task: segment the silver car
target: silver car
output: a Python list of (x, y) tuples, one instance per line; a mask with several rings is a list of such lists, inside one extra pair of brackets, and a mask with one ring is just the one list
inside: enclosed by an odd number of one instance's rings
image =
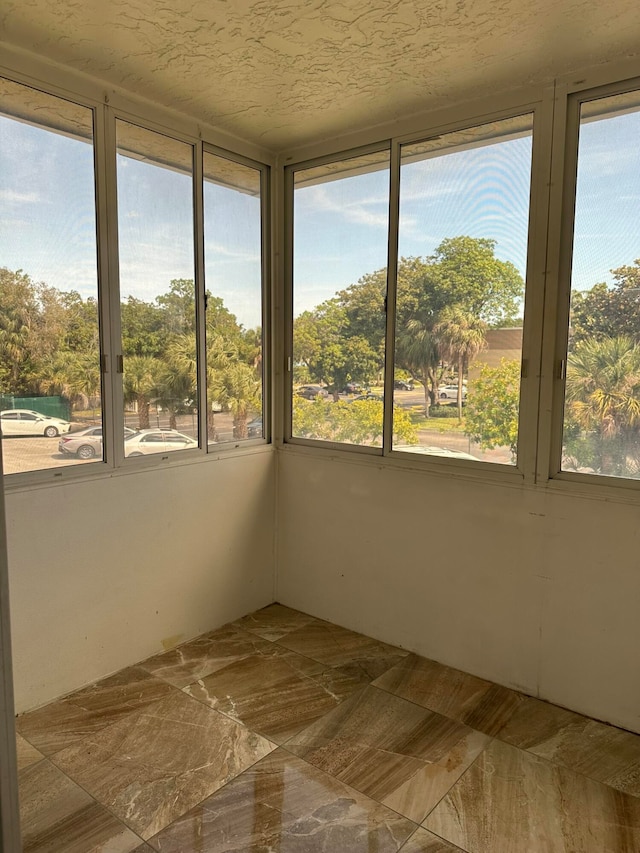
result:
[[(78, 458), (83, 459), (102, 458), (103, 453), (102, 446), (102, 426), (99, 424), (84, 428), (84, 429), (62, 437), (59, 442), (58, 448), (60, 452), (66, 455), (74, 455)], [(124, 433), (125, 438), (135, 434), (135, 430), (125, 427)]]

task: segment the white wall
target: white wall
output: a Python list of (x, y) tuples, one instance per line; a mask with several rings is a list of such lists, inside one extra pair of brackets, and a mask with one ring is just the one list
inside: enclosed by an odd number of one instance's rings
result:
[(21, 712), (47, 701), (268, 604), (273, 600), (275, 467), (272, 447), (263, 451), (200, 464), (178, 465), (122, 476), (7, 494), (6, 498), (16, 710)]
[(640, 673), (637, 662), (640, 645), (640, 530), (638, 507), (529, 488), (488, 485), (474, 481), (346, 461), (286, 448), (279, 452), (278, 567), (277, 599), (283, 603), (458, 668), (636, 731), (640, 731)]

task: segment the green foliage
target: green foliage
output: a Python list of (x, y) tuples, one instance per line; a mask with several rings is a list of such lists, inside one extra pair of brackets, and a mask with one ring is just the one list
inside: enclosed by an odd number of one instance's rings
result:
[(595, 284), (589, 291), (573, 291), (572, 296), (571, 329), (571, 349), (586, 340), (601, 340), (623, 336), (628, 336), (640, 343), (640, 259), (636, 259), (633, 266), (628, 265), (612, 270), (614, 285), (610, 288), (604, 283)]
[[(423, 384), (426, 416), (437, 399), (437, 389), (447, 360), (454, 366), (460, 376), (465, 365), (482, 346), (487, 325), (509, 322), (516, 314), (524, 289), (522, 278), (514, 266), (495, 257), (495, 241), (465, 236), (442, 240), (432, 257), (424, 258), (400, 258), (397, 274), (396, 337), (396, 366)], [(366, 275), (331, 299), (298, 317), (294, 323), (294, 358), (297, 365), (305, 367), (311, 380), (338, 388), (350, 380), (369, 384), (384, 364), (387, 271), (383, 269)]]
[(519, 303), (524, 291), (524, 283), (516, 267), (511, 263), (497, 259), (494, 255), (496, 240), (460, 236), (443, 240), (436, 250), (431, 260), (434, 267), (436, 284), (446, 305), (457, 305), (466, 312), (483, 320), (489, 325), (512, 320), (517, 314)]
[(519, 361), (502, 359), (498, 367), (483, 365), (478, 378), (469, 383), (465, 420), (465, 433), (484, 449), (493, 449), (497, 447), (509, 447), (515, 460), (517, 450), (520, 373)]
[(369, 384), (382, 364), (380, 357), (365, 337), (351, 331), (347, 309), (336, 298), (323, 303), (311, 312), (304, 312), (294, 323), (294, 350), (296, 362), (305, 366), (312, 380), (326, 384), (333, 389), (336, 396), (341, 388), (349, 381)]
[[(375, 400), (365, 400), (351, 402), (336, 402), (319, 399), (308, 401), (294, 396), (293, 405), (293, 436), (360, 445), (381, 445), (383, 429), (383, 403)], [(409, 414), (401, 409), (394, 409), (394, 439), (399, 443), (414, 444), (418, 442), (417, 430), (413, 425)]]
[(121, 305), (122, 344), (124, 357), (138, 356), (161, 357), (164, 348), (163, 335), (163, 320), (162, 309), (157, 305), (130, 296)]
[(599, 473), (615, 476), (637, 476), (640, 465), (640, 346), (630, 336), (620, 336), (611, 338), (584, 340), (578, 343), (569, 357), (567, 367), (564, 443), (565, 447), (565, 463), (568, 467), (592, 469)]
[[(81, 407), (98, 405), (101, 385), (99, 350), (98, 307), (95, 298), (84, 299), (75, 291), (63, 292), (33, 281), (24, 272), (0, 268), (0, 394), (60, 394)], [(170, 424), (175, 427), (175, 415), (195, 401), (197, 385), (194, 284), (192, 280), (171, 280), (167, 292), (149, 302), (129, 296), (121, 305), (125, 400), (137, 402), (140, 428), (149, 427), (149, 406), (154, 400), (170, 413)], [(207, 340), (207, 377), (209, 388), (215, 389), (227, 409), (233, 412), (236, 432), (242, 438), (249, 412), (260, 408), (258, 391), (261, 368), (261, 329), (244, 329), (220, 298), (209, 295), (206, 318)]]

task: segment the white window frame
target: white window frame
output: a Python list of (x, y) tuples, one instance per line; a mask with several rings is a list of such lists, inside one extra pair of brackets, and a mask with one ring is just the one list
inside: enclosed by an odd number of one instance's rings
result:
[[(490, 109), (473, 112), (458, 109), (438, 113), (428, 122), (418, 123), (391, 138), (391, 164), (389, 210), (386, 343), (385, 352), (384, 427), (382, 448), (366, 447), (296, 437), (292, 435), (293, 295), (293, 262), (294, 174), (299, 170), (384, 149), (390, 141), (384, 137), (366, 146), (336, 150), (309, 158), (286, 157), (285, 171), (285, 254), (286, 334), (285, 426), (283, 447), (288, 450), (312, 449), (373, 457), (377, 464), (381, 458), (397, 467), (417, 468), (443, 474), (455, 472), (476, 478), (532, 484), (536, 481), (540, 365), (542, 342), (542, 323), (545, 300), (546, 243), (553, 111), (553, 89), (543, 88), (534, 91), (531, 98), (514, 101), (497, 110), (494, 101)], [(394, 366), (392, 355), (395, 351), (395, 302), (397, 266), (400, 169), (400, 146), (425, 139), (524, 114), (533, 114), (533, 131), (524, 323), (517, 466), (478, 461), (460, 460), (394, 451), (391, 447), (391, 434)]]
[[(204, 143), (202, 153), (208, 153), (255, 170), (259, 173), (260, 189), (260, 209), (261, 223), (260, 227), (262, 298), (261, 312), (262, 361), (261, 366), (263, 438), (236, 440), (208, 445), (208, 453), (216, 452), (220, 449), (259, 446), (272, 441), (271, 423), (272, 419), (272, 394), (273, 386), (270, 368), (271, 360), (269, 356), (272, 345), (272, 331), (270, 319), (271, 293), (271, 217), (270, 166), (245, 156), (233, 153), (209, 143)], [(202, 371), (206, 374), (206, 338), (204, 310), (202, 316), (202, 339), (205, 345), (201, 360)], [(202, 237), (202, 278), (205, 282), (204, 226), (198, 230)], [(205, 408), (203, 436), (207, 437), (206, 412)], [(199, 187), (204, 188), (203, 180), (199, 180)], [(203, 301), (206, 288), (206, 281), (203, 290)], [(211, 294), (215, 296), (215, 290), (211, 287)], [(206, 388), (206, 375), (202, 386)], [(203, 218), (204, 224), (204, 206), (202, 206)], [(200, 169), (203, 161), (200, 157)]]
[(565, 396), (565, 381), (569, 326), (579, 139), (581, 104), (601, 98), (640, 90), (640, 76), (629, 74), (627, 63), (617, 72), (613, 69), (597, 69), (576, 80), (574, 74), (559, 82), (556, 86), (552, 161), (547, 273), (548, 277), (541, 370), (541, 393), (539, 413), (539, 450), (536, 482), (551, 491), (571, 493), (635, 503), (640, 502), (640, 480), (599, 474), (588, 474), (563, 470), (561, 466), (562, 456)]
[(295, 445), (311, 447), (323, 447), (330, 450), (345, 450), (355, 453), (378, 457), (382, 454), (382, 448), (364, 445), (356, 445), (292, 436), (293, 403), (293, 326), (294, 288), (293, 272), (294, 258), (293, 232), (294, 228), (294, 177), (296, 172), (353, 158), (390, 150), (390, 140), (384, 140), (373, 144), (292, 164), (285, 167), (285, 229), (286, 237), (285, 266), (286, 289), (285, 300), (287, 325), (286, 330), (286, 360), (284, 396), (286, 405), (284, 418), (285, 442)]
[[(9, 492), (121, 475), (166, 465), (189, 464), (252, 452), (271, 452), (271, 409), (269, 398), (272, 387), (272, 372), (270, 324), (271, 314), (271, 254), (270, 195), (275, 159), (269, 152), (231, 138), (208, 126), (151, 105), (126, 93), (110, 90), (64, 68), (52, 70), (50, 64), (27, 57), (12, 57), (11, 67), (0, 61), (0, 77), (92, 110), (98, 303), (102, 385), (103, 425), (103, 459), (87, 465), (71, 465), (4, 475), (4, 486)], [(121, 432), (124, 421), (123, 376), (118, 371), (118, 356), (122, 357), (120, 318), (115, 124), (116, 118), (193, 146), (194, 276), (196, 291), (196, 321), (199, 363), (198, 402), (199, 449), (129, 459), (124, 457), (124, 448), (116, 438)], [(204, 329), (204, 303), (203, 152), (205, 148), (212, 153), (245, 164), (259, 171), (261, 192), (262, 308), (262, 376), (264, 437), (206, 445), (206, 377)]]

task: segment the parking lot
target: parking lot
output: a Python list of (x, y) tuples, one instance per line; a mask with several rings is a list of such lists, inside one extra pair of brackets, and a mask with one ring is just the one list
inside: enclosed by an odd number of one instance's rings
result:
[[(47, 438), (43, 436), (34, 436), (22, 437), (13, 436), (2, 438), (3, 465), (5, 474), (19, 473), (30, 471), (100, 463), (100, 458), (85, 460), (62, 453), (58, 450), (59, 437)], [(219, 441), (233, 441), (233, 416), (229, 413), (217, 413), (215, 417), (215, 425)], [(178, 416), (176, 426), (178, 431), (197, 439), (197, 423), (194, 415)], [(154, 413), (150, 420), (150, 427), (168, 427), (168, 415)], [(138, 426), (136, 415), (127, 413), (126, 425), (134, 429)], [(93, 422), (87, 421), (83, 423), (74, 422), (72, 431), (88, 426)]]

